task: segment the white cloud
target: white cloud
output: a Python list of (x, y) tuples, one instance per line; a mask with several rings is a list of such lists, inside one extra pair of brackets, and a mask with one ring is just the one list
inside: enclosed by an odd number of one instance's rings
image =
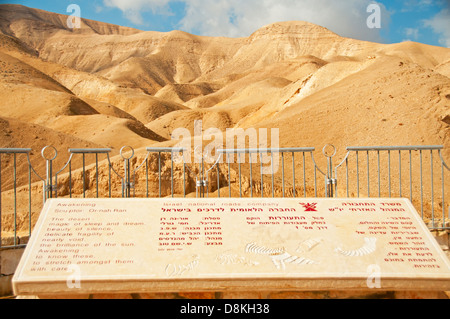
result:
[(141, 14), (142, 12), (151, 10), (154, 13), (170, 14), (169, 13), (167, 6), (171, 0), (104, 0), (103, 2), (106, 6), (111, 7), (115, 7), (119, 9), (124, 13), (125, 17), (133, 23), (137, 25), (144, 25), (143, 19)]
[[(186, 12), (179, 24), (179, 28), (185, 31), (201, 35), (235, 37), (248, 36), (255, 31), (265, 25), (276, 22), (294, 20), (306, 21), (323, 26), (340, 35), (370, 41), (381, 41), (380, 29), (370, 29), (367, 25), (367, 18), (371, 15), (367, 11), (367, 7), (376, 1), (364, 0), (348, 0), (344, 1), (326, 0), (213, 0), (104, 0), (104, 4), (111, 7), (116, 7), (123, 11), (126, 17), (134, 23), (142, 25), (142, 18), (141, 11), (150, 9), (154, 12), (170, 14), (169, 2), (184, 2)], [(381, 11), (382, 28), (389, 28), (390, 14), (383, 5), (379, 4)]]
[(430, 6), (433, 5), (433, 0), (405, 0), (403, 3), (403, 8), (402, 6), (401, 12), (408, 12), (415, 11), (418, 9), (420, 10)]
[[(185, 31), (215, 36), (220, 35), (232, 37), (247, 36), (261, 27), (268, 24), (281, 21), (298, 20), (306, 21), (323, 26), (343, 36), (376, 41), (381, 41), (379, 29), (368, 29), (366, 21), (370, 14), (367, 10), (368, 5), (375, 2), (364, 0), (349, 0), (345, 1), (323, 0), (248, 0), (244, 1), (238, 0), (219, 0), (214, 2), (205, 0), (185, 0), (187, 7), (187, 12), (180, 25)], [(389, 20), (389, 14), (384, 6), (380, 4), (381, 10), (382, 28), (387, 27)]]
[(433, 29), (434, 32), (440, 35), (439, 39), (439, 43), (444, 46), (450, 48), (450, 9), (444, 9), (431, 19), (424, 21), (424, 25)]
[(419, 36), (419, 29), (417, 28), (405, 28), (404, 32), (406, 36), (411, 38), (415, 40), (417, 40)]

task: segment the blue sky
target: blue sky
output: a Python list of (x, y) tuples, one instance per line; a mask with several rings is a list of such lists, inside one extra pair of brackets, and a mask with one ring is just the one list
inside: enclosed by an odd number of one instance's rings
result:
[[(385, 0), (374, 1), (364, 0), (244, 0), (119, 0), (61, 0), (57, 1), (43, 0), (0, 0), (3, 3), (13, 3), (63, 14), (72, 14), (66, 10), (70, 4), (77, 4), (81, 11), (81, 17), (135, 28), (143, 30), (162, 31), (180, 30), (199, 35), (237, 37), (248, 36), (262, 26), (278, 21), (299, 20), (307, 21), (321, 25), (343, 36), (383, 43), (395, 43), (409, 40), (439, 46), (450, 47), (450, 0), (407, 0), (403, 1), (393, 0), (389, 1)], [(367, 19), (374, 21), (379, 18), (380, 28), (368, 28)], [(380, 13), (368, 9), (370, 4), (377, 4)]]

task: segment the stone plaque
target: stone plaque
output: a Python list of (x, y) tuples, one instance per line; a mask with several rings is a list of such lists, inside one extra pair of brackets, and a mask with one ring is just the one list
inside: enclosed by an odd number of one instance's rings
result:
[(55, 199), (47, 201), (14, 277), (13, 284), (16, 295), (110, 293), (232, 291), (298, 291), (358, 289), (407, 290), (450, 290), (450, 263), (410, 202), (404, 199), (210, 199)]

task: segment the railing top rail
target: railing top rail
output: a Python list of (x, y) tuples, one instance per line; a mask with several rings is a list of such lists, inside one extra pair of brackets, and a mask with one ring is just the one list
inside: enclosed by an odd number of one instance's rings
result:
[(188, 150), (184, 148), (180, 148), (174, 147), (175, 148), (165, 147), (150, 147), (145, 150), (150, 153), (161, 153), (184, 152)]
[(315, 148), (311, 147), (311, 148), (307, 147), (309, 148), (270, 148), (248, 149), (220, 149), (216, 152), (221, 153), (231, 154), (234, 153), (281, 153), (302, 152), (314, 152)]
[(31, 152), (33, 150), (29, 148), (0, 148), (0, 153), (7, 154), (27, 154)]
[(108, 148), (97, 148), (85, 149), (79, 148), (81, 149), (76, 148), (78, 149), (69, 149), (69, 153), (78, 154), (88, 154), (93, 153), (91, 154), (100, 153), (110, 153), (112, 149)]
[(405, 151), (434, 150), (441, 150), (445, 147), (441, 145), (426, 145), (422, 146), (377, 146), (369, 147), (346, 147), (347, 151)]

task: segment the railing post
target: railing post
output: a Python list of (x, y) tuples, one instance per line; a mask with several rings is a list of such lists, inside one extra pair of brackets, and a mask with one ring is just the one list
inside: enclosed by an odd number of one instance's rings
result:
[[(46, 161), (46, 177), (44, 183), (44, 202), (48, 199), (53, 197), (53, 190), (57, 191), (57, 186), (53, 184), (53, 160), (55, 160), (58, 154), (58, 153), (55, 147), (51, 146), (46, 146), (41, 150), (41, 154), (42, 156)], [(48, 150), (53, 151), (53, 155), (52, 153), (48, 154), (46, 151)]]
[(333, 168), (332, 159), (336, 154), (337, 150), (335, 146), (333, 145), (328, 144), (324, 146), (323, 151), (324, 156), (327, 158), (327, 174), (325, 178), (326, 178), (326, 197), (332, 198), (336, 196), (337, 179), (335, 177), (333, 173)]
[[(125, 198), (130, 198), (131, 196), (131, 188), (134, 188), (134, 184), (131, 180), (130, 160), (134, 157), (134, 149), (130, 146), (125, 146), (120, 149), (120, 154), (124, 160), (124, 180), (122, 186), (122, 197)], [(131, 152), (131, 156), (125, 156), (124, 154), (127, 149)]]
[(206, 173), (205, 170), (205, 161), (203, 155), (199, 164), (199, 172), (196, 178), (196, 197), (205, 198), (205, 193), (208, 197), (209, 195), (209, 191), (208, 186), (209, 188), (208, 174), (209, 172), (217, 163), (212, 166)]

